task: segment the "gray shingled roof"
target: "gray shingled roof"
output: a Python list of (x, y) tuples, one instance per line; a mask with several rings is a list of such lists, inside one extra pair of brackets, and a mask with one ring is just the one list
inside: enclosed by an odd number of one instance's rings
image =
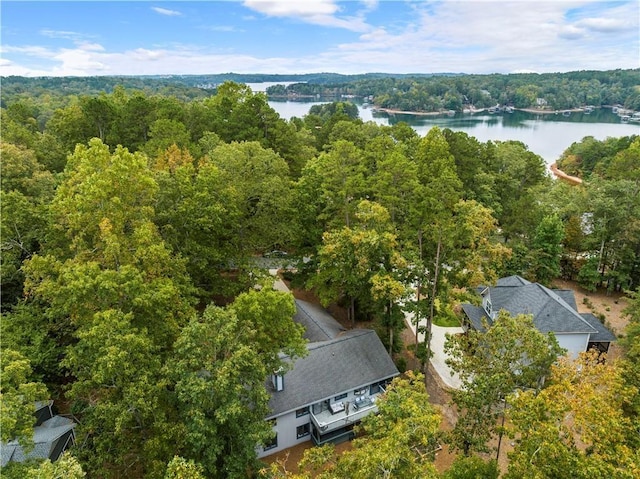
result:
[(10, 441), (1, 445), (0, 465), (4, 466), (10, 461), (22, 462), (31, 458), (44, 459), (49, 458), (56, 444), (56, 441), (74, 428), (75, 424), (73, 420), (60, 416), (54, 416), (35, 428), (33, 437), (34, 447), (29, 453), (25, 453), (21, 445), (15, 440)]
[(581, 313), (581, 315), (593, 328), (597, 330), (597, 333), (594, 334), (592, 333), (589, 340), (592, 342), (611, 342), (617, 339), (615, 335), (596, 317), (590, 313)]
[(513, 275), (507, 277), (501, 278), (497, 280), (496, 285), (500, 287), (505, 286), (510, 287), (517, 286), (521, 286), (530, 284), (532, 283), (523, 278), (517, 275)]
[(492, 323), (490, 319), (483, 308), (470, 304), (463, 304), (462, 307), (463, 310), (469, 319), (475, 330), (483, 332), (484, 330), (483, 319), (487, 321), (489, 325)]
[(269, 405), (272, 411), (271, 417), (307, 406), (328, 398), (369, 385), (377, 381), (388, 379), (399, 374), (398, 370), (389, 356), (374, 330), (349, 330), (335, 339), (323, 342), (309, 343), (307, 346), (309, 353), (306, 357), (295, 360), (293, 368), (284, 374), (284, 390), (277, 392), (271, 387), (271, 397)]
[(339, 334), (345, 330), (324, 308), (302, 300), (296, 300), (296, 313), (294, 317), (294, 321), (304, 326), (305, 330), (303, 337), (311, 342), (324, 341), (330, 340), (336, 338)]
[[(496, 287), (488, 287), (493, 311), (506, 310), (512, 315), (523, 314), (532, 314), (535, 327), (543, 333), (552, 331), (558, 334), (567, 333), (589, 333), (591, 342), (609, 342), (617, 340), (615, 335), (604, 326), (596, 317), (589, 313), (578, 314), (574, 291), (568, 290), (552, 290), (537, 283), (532, 283), (518, 276), (511, 276), (497, 280)], [(462, 308), (475, 330), (484, 331), (483, 320), (491, 324), (491, 320), (483, 308), (469, 304), (463, 304)], [(477, 291), (484, 291), (484, 286)]]
[(522, 314), (532, 314), (535, 326), (543, 333), (552, 331), (556, 333), (596, 333), (595, 329), (579, 315), (577, 311), (570, 305), (557, 293), (537, 283), (530, 283), (518, 287), (508, 286), (497, 286), (490, 289), (492, 309), (497, 311), (503, 309), (513, 315)]

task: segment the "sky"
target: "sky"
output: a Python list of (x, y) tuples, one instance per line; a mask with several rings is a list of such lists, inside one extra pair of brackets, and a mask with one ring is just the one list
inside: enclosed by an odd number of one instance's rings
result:
[(604, 1), (524, 0), (508, 1), (474, 0), (444, 1), (392, 0), (314, 0), (176, 1), (170, 2), (148, 1), (21, 1), (1, 0), (0, 5), (0, 75), (43, 76), (144, 75), (239, 73), (274, 73), (281, 74), (331, 72), (350, 74), (373, 72), (404, 73), (478, 73), (557, 72), (640, 68), (640, 0)]

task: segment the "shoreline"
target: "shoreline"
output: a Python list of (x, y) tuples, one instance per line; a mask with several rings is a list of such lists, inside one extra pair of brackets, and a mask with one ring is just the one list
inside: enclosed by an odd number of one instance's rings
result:
[(549, 167), (552, 173), (559, 179), (564, 180), (571, 184), (576, 185), (582, 184), (583, 180), (581, 178), (569, 175), (557, 168), (557, 164), (554, 162)]
[[(398, 110), (390, 108), (380, 108), (373, 106), (370, 108), (375, 112), (380, 112), (392, 115), (397, 114), (419, 116), (432, 116), (447, 115), (448, 111), (423, 112), (417, 111)], [(561, 114), (564, 112), (579, 113), (585, 110), (578, 108), (563, 110), (549, 110), (530, 108), (513, 108), (514, 111), (520, 111), (533, 114)], [(481, 109), (465, 110), (461, 113), (472, 114), (486, 112), (487, 108), (479, 108)], [(460, 111), (455, 111), (455, 113), (460, 113)]]

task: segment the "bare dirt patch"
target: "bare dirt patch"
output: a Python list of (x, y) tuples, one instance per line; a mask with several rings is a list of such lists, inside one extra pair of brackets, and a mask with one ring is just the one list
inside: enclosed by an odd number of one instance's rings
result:
[[(628, 323), (628, 317), (622, 312), (628, 305), (627, 299), (623, 293), (610, 293), (603, 289), (592, 292), (586, 290), (579, 286), (578, 282), (558, 279), (553, 282), (553, 286), (558, 289), (568, 289), (574, 291), (577, 305), (578, 312), (583, 313), (591, 313), (598, 317), (603, 314), (605, 318), (604, 324), (611, 329), (614, 334), (618, 336), (622, 335)], [(608, 354), (609, 358), (614, 359), (619, 358), (621, 354), (621, 349), (617, 343), (612, 343)]]

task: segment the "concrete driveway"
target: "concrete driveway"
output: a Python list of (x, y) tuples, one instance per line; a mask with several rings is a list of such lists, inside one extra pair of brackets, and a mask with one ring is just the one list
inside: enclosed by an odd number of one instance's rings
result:
[[(443, 327), (432, 325), (432, 332), (431, 347), (433, 354), (430, 360), (431, 363), (445, 385), (450, 388), (455, 389), (460, 389), (462, 384), (457, 374), (451, 372), (445, 361), (447, 357), (444, 350), (444, 346), (447, 334), (459, 334), (464, 332), (463, 327)], [(413, 320), (413, 313), (405, 313), (405, 322), (415, 336), (416, 326)], [(420, 341), (424, 341), (424, 333), (419, 333), (418, 337)], [(426, 319), (420, 321), (420, 326), (426, 326)]]

